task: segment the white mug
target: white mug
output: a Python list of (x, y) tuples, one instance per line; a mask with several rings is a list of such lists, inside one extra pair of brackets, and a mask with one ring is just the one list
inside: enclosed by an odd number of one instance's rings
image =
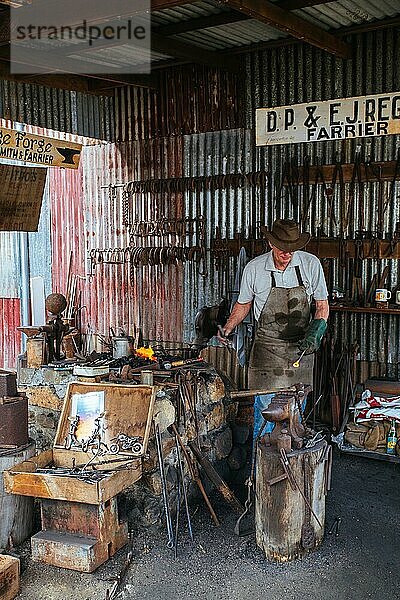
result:
[(387, 302), (391, 297), (391, 293), (389, 290), (385, 289), (376, 289), (375, 294), (375, 301), (378, 302)]

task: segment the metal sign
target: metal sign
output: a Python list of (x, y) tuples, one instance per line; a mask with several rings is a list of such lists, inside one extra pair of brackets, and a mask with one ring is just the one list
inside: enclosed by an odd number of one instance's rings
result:
[(31, 134), (24, 132), (0, 127), (0, 158), (15, 160), (47, 166), (56, 166), (77, 169), (79, 165), (79, 161), (82, 148), (81, 144), (59, 140), (52, 138)]
[(313, 102), (288, 106), (268, 108), (261, 108), (256, 110), (256, 146), (337, 140), (354, 138), (382, 136), (400, 133), (400, 92), (357, 97), (338, 99), (321, 102)]
[(43, 195), (46, 181), (47, 169), (39, 167), (24, 167), (4, 164), (0, 164), (0, 231), (37, 231), (40, 214)]

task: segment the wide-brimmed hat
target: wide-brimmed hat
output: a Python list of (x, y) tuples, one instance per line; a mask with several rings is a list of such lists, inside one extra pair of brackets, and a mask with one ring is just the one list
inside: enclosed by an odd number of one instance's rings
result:
[(283, 251), (292, 252), (304, 248), (310, 239), (310, 233), (300, 233), (298, 225), (294, 220), (288, 219), (277, 219), (273, 224), (271, 231), (266, 233), (266, 236), (269, 242), (274, 246)]

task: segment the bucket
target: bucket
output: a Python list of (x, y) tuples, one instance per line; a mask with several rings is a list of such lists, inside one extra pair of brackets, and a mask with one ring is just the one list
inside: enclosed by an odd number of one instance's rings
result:
[(31, 535), (33, 522), (33, 498), (5, 493), (2, 472), (11, 468), (17, 464), (35, 456), (35, 444), (32, 440), (27, 446), (22, 446), (15, 449), (8, 449), (0, 448), (0, 552), (3, 552), (21, 543)]
[(131, 345), (129, 339), (126, 337), (112, 337), (113, 357), (115, 359), (127, 356), (131, 354)]

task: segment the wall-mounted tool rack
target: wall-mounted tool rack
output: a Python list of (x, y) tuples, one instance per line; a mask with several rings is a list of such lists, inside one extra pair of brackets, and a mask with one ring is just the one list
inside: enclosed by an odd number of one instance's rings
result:
[[(305, 249), (306, 251), (316, 255), (320, 258), (338, 258), (345, 255), (349, 258), (355, 258), (360, 251), (362, 259), (396, 259), (400, 258), (400, 242), (386, 239), (381, 240), (375, 239), (356, 240), (352, 239), (341, 240), (333, 238), (311, 238)], [(266, 239), (251, 239), (250, 238), (239, 235), (231, 239), (215, 237), (211, 244), (211, 251), (215, 257), (220, 256), (238, 256), (241, 248), (245, 248), (248, 256), (254, 257), (266, 251), (268, 246)]]
[(164, 264), (175, 264), (192, 260), (198, 262), (204, 259), (204, 247), (198, 246), (194, 246), (188, 247), (164, 245), (166, 246), (139, 246), (123, 248), (101, 249), (94, 249), (90, 251), (89, 255), (93, 267), (100, 264), (125, 264), (129, 263), (131, 266), (148, 265), (152, 266)]
[(119, 183), (102, 186), (102, 189), (106, 189), (111, 193), (121, 187), (126, 195), (131, 195), (141, 193), (177, 193), (203, 191), (208, 190), (212, 191), (218, 189), (243, 187), (246, 185), (257, 185), (264, 186), (270, 174), (264, 170), (245, 173), (231, 173), (205, 176), (182, 177), (155, 179), (149, 179), (138, 181), (131, 181), (124, 183)]
[[(338, 173), (340, 172), (343, 183), (351, 183), (354, 179), (356, 163), (337, 163), (339, 164), (315, 165), (307, 167), (303, 166), (289, 165), (286, 172), (282, 185), (287, 186), (293, 184), (313, 184), (325, 182), (327, 184), (332, 182), (335, 178), (339, 181)], [(359, 181), (364, 182), (392, 181), (396, 179), (400, 179), (400, 170), (398, 169), (396, 161), (387, 161), (385, 162), (360, 162), (359, 167)]]

